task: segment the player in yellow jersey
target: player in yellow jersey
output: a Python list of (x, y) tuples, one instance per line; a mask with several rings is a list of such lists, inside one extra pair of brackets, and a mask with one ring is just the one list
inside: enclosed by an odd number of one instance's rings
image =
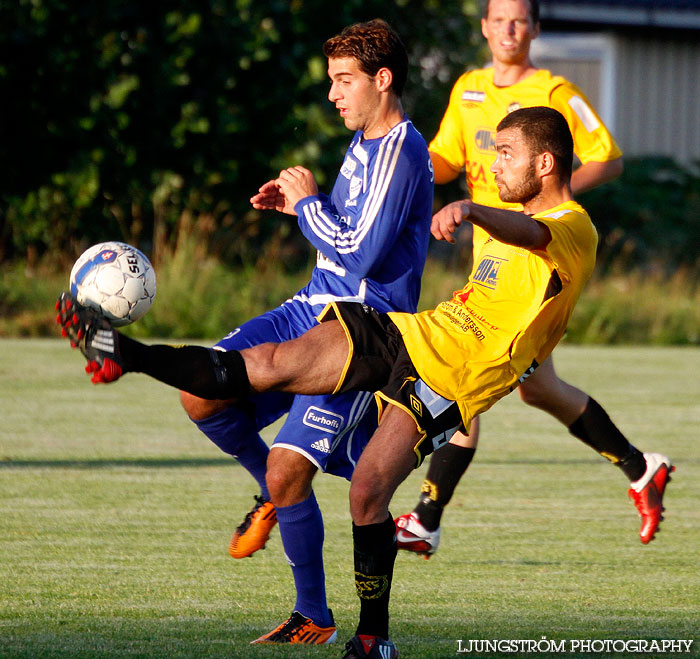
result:
[[(529, 56), (531, 41), (539, 35), (539, 3), (535, 0), (491, 0), (486, 2), (481, 27), (493, 57), (492, 67), (463, 73), (454, 86), (439, 131), (429, 146), (437, 184), (455, 180), (464, 170), (470, 197), (475, 203), (518, 210), (522, 206), (512, 201), (504, 201), (490, 172), (496, 123), (506, 114), (519, 107), (546, 106), (556, 109), (566, 118), (573, 137), (575, 153), (581, 164), (572, 174), (571, 185), (574, 196), (618, 176), (622, 171), (622, 154), (611, 135), (582, 92), (566, 79), (534, 66)], [(666, 457), (657, 453), (644, 454), (631, 446), (600, 405), (586, 393), (559, 378), (549, 357), (519, 389), (520, 396), (527, 403), (551, 414), (568, 428), (571, 433), (619, 466), (632, 482), (630, 493), (642, 518), (640, 533), (642, 542), (647, 543), (653, 538), (661, 519), (663, 486), (659, 492), (654, 476), (661, 469), (667, 471), (670, 463)], [(479, 425), (477, 417), (469, 435), (456, 433), (449, 446), (432, 458), (416, 509), (396, 519), (399, 547), (429, 556), (437, 550), (440, 538), (440, 523), (443, 510), (472, 459), (478, 443)], [(446, 206), (433, 218), (432, 233), (436, 238), (453, 241), (449, 228), (459, 221), (459, 204)], [(488, 234), (478, 226), (473, 226), (473, 262)]]
[[(142, 372), (201, 398), (246, 401), (253, 394), (276, 390), (309, 395), (359, 390), (376, 391), (381, 411), (379, 425), (357, 463), (350, 486), (350, 509), (353, 521), (355, 583), (361, 606), (356, 635), (346, 643), (346, 659), (361, 657), (394, 658), (399, 654), (390, 638), (388, 609), (397, 545), (394, 521), (387, 508), (397, 487), (416, 466), (459, 427), (468, 428), (472, 419), (522, 383), (544, 362), (564, 332), (577, 299), (594, 266), (597, 235), (588, 215), (572, 198), (570, 184), (574, 145), (564, 116), (549, 107), (536, 107), (513, 111), (499, 123), (495, 137), (496, 161), (491, 167), (502, 200), (522, 202), (523, 212), (491, 208), (466, 200), (459, 202), (458, 217), (487, 231), (489, 238), (480, 245), (476, 266), (464, 288), (434, 310), (415, 314), (395, 312), (381, 313), (358, 302), (331, 302), (319, 316), (320, 324), (294, 340), (223, 352), (196, 346), (173, 347), (143, 344), (118, 333), (103, 317), (78, 305), (68, 293), (59, 298), (59, 320), (71, 341), (85, 354), (94, 382), (110, 382), (131, 371)], [(457, 224), (443, 227), (452, 234)]]

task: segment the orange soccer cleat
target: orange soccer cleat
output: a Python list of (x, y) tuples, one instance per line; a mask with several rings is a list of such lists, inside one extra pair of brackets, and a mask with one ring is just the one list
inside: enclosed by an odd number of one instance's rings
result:
[(255, 552), (264, 548), (271, 531), (277, 522), (276, 513), (272, 503), (261, 496), (255, 496), (256, 503), (244, 520), (237, 528), (231, 540), (229, 547), (229, 552), (232, 557), (238, 559), (250, 556)]
[(311, 619), (296, 611), (291, 614), (290, 618), (268, 633), (251, 642), (251, 644), (281, 644), (285, 643), (296, 644), (330, 644), (335, 642), (337, 638), (337, 632), (332, 615), (329, 609), (332, 623), (330, 627), (323, 628), (316, 625)]

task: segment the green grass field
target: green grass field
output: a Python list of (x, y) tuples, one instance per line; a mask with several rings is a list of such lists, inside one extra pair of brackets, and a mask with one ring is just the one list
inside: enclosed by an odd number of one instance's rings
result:
[[(347, 482), (321, 474), (315, 484), (326, 522), (325, 555), (329, 600), (339, 628), (339, 645), (322, 647), (249, 646), (248, 642), (288, 617), (294, 601), (294, 589), (276, 529), (265, 551), (237, 562), (226, 553), (230, 534), (252, 503), (253, 479), (196, 431), (181, 411), (175, 391), (137, 374), (112, 385), (95, 388), (82, 372), (83, 358), (60, 340), (0, 340), (0, 657), (337, 657), (354, 630), (358, 606), (354, 592)], [(484, 416), (482, 442), (474, 463), (445, 516), (442, 547), (430, 562), (404, 553), (397, 558), (392, 604), (392, 633), (403, 658), (459, 657), (457, 640), (567, 640), (566, 653), (474, 653), (470, 657), (631, 656), (700, 657), (700, 399), (698, 393), (699, 349), (561, 347), (555, 353), (560, 374), (597, 397), (638, 448), (666, 452), (678, 466), (666, 497), (667, 514), (658, 538), (647, 547), (638, 542), (638, 515), (627, 498), (625, 477), (543, 414), (526, 408), (514, 394)], [(572, 639), (693, 639), (690, 653), (569, 653)], [(410, 510), (416, 499), (425, 466), (400, 487), (391, 510), (396, 514)]]

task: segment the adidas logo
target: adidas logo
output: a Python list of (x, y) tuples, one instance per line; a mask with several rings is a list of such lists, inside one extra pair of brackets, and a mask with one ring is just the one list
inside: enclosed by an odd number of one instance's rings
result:
[(391, 659), (394, 655), (392, 646), (382, 645), (377, 647), (380, 654), (383, 659)]
[(96, 348), (104, 352), (114, 353), (114, 336), (111, 330), (98, 329), (91, 343), (91, 347)]
[(311, 448), (325, 453), (331, 453), (331, 446), (328, 438), (324, 438), (311, 444)]

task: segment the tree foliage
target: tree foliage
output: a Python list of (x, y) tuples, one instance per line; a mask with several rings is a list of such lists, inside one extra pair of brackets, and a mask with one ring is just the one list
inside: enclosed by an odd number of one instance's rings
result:
[(428, 139), (437, 128), (453, 80), (478, 55), (475, 0), (347, 0), (337, 5), (317, 0), (201, 0), (131, 3), (113, 0), (76, 3), (65, 0), (20, 0), (0, 3), (0, 94), (4, 100), (0, 153), (5, 168), (0, 183), (0, 257), (9, 258), (31, 251), (64, 253), (70, 259), (85, 245), (104, 239), (122, 239), (157, 253), (178, 239), (178, 232), (200, 231), (223, 258), (240, 261), (272, 241), (281, 244), (292, 231), (293, 218), (252, 212), (248, 200), (261, 184), (289, 164), (304, 164), (315, 172), (322, 187), (331, 187), (348, 134), (327, 99), (326, 62), (321, 49), (324, 41), (350, 23), (382, 16), (401, 33), (413, 62), (404, 106)]
[[(330, 189), (349, 135), (327, 97), (328, 86), (323, 41), (353, 22), (382, 16), (399, 31), (408, 49), (412, 65), (403, 105), (428, 140), (437, 130), (453, 82), (466, 67), (482, 63), (486, 53), (478, 27), (477, 0), (346, 0), (337, 6), (318, 0), (175, 0), (166, 3), (107, 0), (79, 3), (62, 0), (0, 0), (0, 96), (3, 100), (0, 127), (0, 261), (46, 253), (68, 265), (85, 246), (101, 240), (121, 239), (144, 248), (157, 263), (162, 252), (193, 236), (213, 254), (232, 264), (281, 261), (292, 267), (308, 260), (308, 247), (289, 216), (252, 211), (248, 201), (259, 185), (293, 163), (312, 168), (322, 188)], [(699, 173), (663, 160), (628, 161), (624, 177), (581, 198), (599, 228), (603, 261), (622, 260), (629, 266), (660, 259), (672, 265), (696, 264), (698, 233)], [(459, 189), (439, 186), (435, 195), (447, 202)]]

